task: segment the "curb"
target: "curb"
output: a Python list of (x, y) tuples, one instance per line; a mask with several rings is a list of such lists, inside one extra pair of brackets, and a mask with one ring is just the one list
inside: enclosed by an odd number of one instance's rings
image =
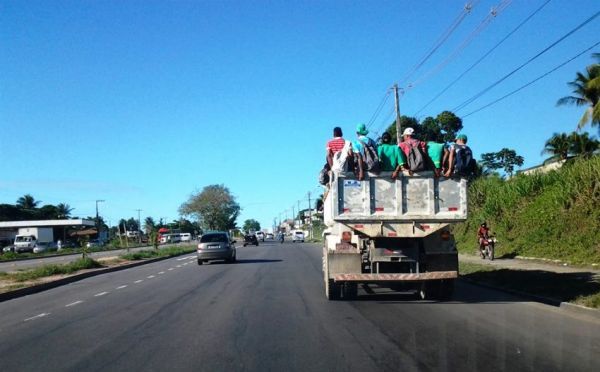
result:
[(32, 286), (18, 289), (0, 294), (0, 303), (9, 300), (45, 291), (57, 287), (99, 275), (123, 270), (172, 258), (193, 253), (195, 252), (187, 252), (176, 255), (167, 257), (162, 257), (145, 260), (124, 265), (95, 270), (79, 274), (75, 274), (70, 276), (53, 281)]
[(516, 290), (500, 287), (459, 276), (459, 279), (474, 285), (477, 285), (486, 288), (505, 292), (514, 295), (532, 300), (537, 302), (556, 307), (565, 312), (574, 314), (590, 316), (600, 320), (600, 310), (583, 306), (546, 297), (536, 295)]

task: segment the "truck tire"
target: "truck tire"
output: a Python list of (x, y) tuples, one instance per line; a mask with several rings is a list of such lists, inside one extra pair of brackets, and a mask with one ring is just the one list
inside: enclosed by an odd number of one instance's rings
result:
[(453, 295), (454, 289), (454, 279), (448, 280), (436, 280), (428, 281), (422, 284), (420, 289), (418, 292), (419, 298), (423, 300), (429, 300), (446, 301), (451, 300)]
[(358, 286), (357, 283), (353, 282), (346, 282), (341, 285), (342, 289), (342, 298), (345, 300), (352, 300), (356, 299), (358, 290)]
[(341, 286), (332, 279), (327, 279), (325, 283), (325, 290), (327, 299), (331, 301), (340, 299)]
[(203, 263), (203, 261), (199, 259), (197, 261), (198, 265), (202, 265)]

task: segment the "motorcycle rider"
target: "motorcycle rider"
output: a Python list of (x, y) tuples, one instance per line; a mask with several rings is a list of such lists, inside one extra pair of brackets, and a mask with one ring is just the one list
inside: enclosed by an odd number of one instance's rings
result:
[(489, 227), (488, 229), (487, 224), (484, 220), (484, 222), (482, 222), (478, 231), (479, 252), (481, 257), (485, 259), (484, 251), (485, 247), (485, 243), (489, 238)]

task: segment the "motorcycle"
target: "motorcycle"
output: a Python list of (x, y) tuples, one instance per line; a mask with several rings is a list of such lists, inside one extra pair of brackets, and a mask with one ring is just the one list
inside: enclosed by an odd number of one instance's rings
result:
[(279, 240), (282, 245), (284, 242), (284, 234), (279, 234), (278, 240)]
[(479, 248), (480, 250), (480, 255), (482, 259), (486, 259), (487, 258), (491, 261), (495, 260), (494, 259), (495, 251), (495, 244), (497, 243), (497, 239), (492, 235), (481, 238), (482, 239), (482, 243)]

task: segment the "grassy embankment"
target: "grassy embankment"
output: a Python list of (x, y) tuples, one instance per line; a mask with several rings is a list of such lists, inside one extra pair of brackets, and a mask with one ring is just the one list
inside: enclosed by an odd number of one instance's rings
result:
[(524, 256), (557, 260), (573, 264), (587, 264), (600, 263), (600, 156), (595, 156), (590, 159), (580, 159), (568, 163), (558, 170), (544, 174), (518, 175), (508, 180), (492, 177), (478, 179), (469, 186), (469, 218), (465, 223), (457, 224), (453, 229), (460, 253), (474, 254), (476, 250), (476, 235), (480, 222), (486, 220), (499, 241), (496, 256)]

